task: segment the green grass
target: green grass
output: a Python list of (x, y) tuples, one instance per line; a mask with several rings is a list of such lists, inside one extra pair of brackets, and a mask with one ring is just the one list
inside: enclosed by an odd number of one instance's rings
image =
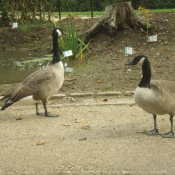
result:
[[(150, 13), (157, 13), (170, 12), (175, 12), (175, 9), (147, 9), (150, 10)], [(136, 10), (139, 12), (141, 10)]]
[[(18, 28), (20, 30), (24, 32), (25, 33), (30, 33), (36, 30), (36, 28), (42, 27), (40, 26), (43, 25), (43, 20), (42, 22), (38, 21), (35, 21), (37, 22), (30, 24), (32, 23), (28, 22), (24, 24), (20, 24)], [(63, 16), (61, 17), (69, 15), (84, 16), (89, 16), (89, 17), (91, 16), (91, 12), (89, 11), (87, 12), (61, 12), (61, 16)], [(171, 12), (175, 12), (175, 9), (147, 9), (151, 11), (148, 13), (160, 13)], [(47, 27), (47, 28), (51, 29), (54, 28), (54, 24), (52, 22), (48, 21), (44, 22), (44, 23)], [(104, 11), (93, 11), (93, 15), (96, 16), (103, 15)], [(136, 14), (137, 13), (143, 14), (144, 13), (143, 10), (135, 10)], [(54, 12), (53, 15), (54, 16), (58, 16), (58, 12)], [(20, 13), (19, 11), (18, 13)]]
[(110, 89), (111, 87), (112, 89), (112, 85), (109, 83), (105, 85), (104, 88), (106, 90)]
[[(87, 12), (61, 12), (61, 16), (73, 15), (80, 16), (91, 16), (91, 12), (89, 11)], [(151, 13), (156, 13), (171, 12), (175, 12), (175, 9), (147, 9), (150, 10)], [(99, 15), (103, 15), (104, 11), (93, 11), (93, 14), (94, 16)], [(135, 10), (136, 13), (143, 13), (143, 11), (141, 10)], [(58, 15), (58, 12), (54, 12), (53, 15)]]
[[(85, 12), (61, 12), (61, 16), (73, 15), (82, 16), (91, 16), (91, 12), (89, 11)], [(147, 9), (149, 10), (153, 13), (157, 13), (168, 12), (175, 12), (175, 9)], [(99, 15), (103, 15), (104, 11), (93, 11), (93, 14), (94, 16)], [(135, 10), (136, 13), (143, 13), (142, 10)], [(58, 16), (58, 12), (53, 12), (53, 15)], [(20, 12), (16, 13), (19, 14), (20, 14)], [(47, 16), (47, 11), (46, 14)], [(37, 14), (39, 14), (38, 12)]]
[(9, 35), (13, 33), (13, 31), (7, 30), (5, 30), (5, 34)]
[(128, 81), (133, 82), (131, 81), (136, 81), (137, 79), (137, 78), (133, 76), (129, 76), (131, 77), (128, 77)]
[[(146, 9), (151, 11), (148, 12), (151, 13), (162, 13), (171, 12), (175, 12), (175, 9)], [(142, 10), (135, 10), (135, 13), (139, 13), (143, 14), (145, 12)]]
[(82, 66), (77, 66), (76, 68), (76, 72), (83, 74), (87, 73), (87, 71), (93, 70), (96, 65), (95, 64), (95, 60), (92, 59), (90, 62), (86, 62), (82, 64), (80, 65)]
[[(91, 16), (91, 12), (89, 11), (85, 12), (61, 12), (61, 16), (64, 17), (68, 15), (84, 16), (89, 16), (89, 17)], [(158, 13), (171, 12), (175, 12), (175, 9), (147, 9), (151, 11), (148, 13)], [(93, 16), (99, 16), (104, 14), (104, 11), (93, 11)], [(140, 14), (144, 13), (143, 10), (135, 10), (135, 13), (142, 13)], [(53, 12), (52, 16), (58, 16), (58, 12)], [(30, 28), (28, 30), (29, 33), (31, 29), (30, 26), (29, 27), (26, 23), (26, 28)], [(15, 13), (19, 15), (20, 13), (21, 12), (17, 12)], [(50, 24), (47, 24), (49, 27), (50, 29)], [(39, 12), (35, 13), (38, 14), (39, 14)], [(47, 11), (46, 14), (47, 16)], [(35, 25), (37, 25), (36, 23)]]
[(51, 21), (44, 21), (46, 22), (40, 21), (39, 20), (33, 23), (29, 22), (22, 24), (19, 25), (18, 30), (19, 30), (25, 33), (29, 33), (33, 32), (37, 29), (41, 27), (42, 25), (46, 25), (47, 28), (52, 29), (54, 28), (54, 23)]
[[(61, 16), (73, 15), (80, 16), (91, 16), (91, 12), (89, 11), (87, 12), (61, 12)], [(93, 15), (101, 15), (105, 12), (103, 11), (95, 11), (94, 10)], [(58, 12), (54, 12), (53, 15), (58, 15)]]

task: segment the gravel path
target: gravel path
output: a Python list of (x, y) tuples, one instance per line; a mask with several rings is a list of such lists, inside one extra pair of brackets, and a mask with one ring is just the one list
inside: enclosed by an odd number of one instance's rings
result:
[[(165, 139), (160, 136), (147, 136), (141, 132), (152, 129), (153, 125), (153, 120), (151, 116), (134, 104), (132, 97), (124, 98), (101, 97), (95, 98), (89, 97), (66, 101), (60, 100), (55, 100), (50, 103), (49, 110), (54, 113), (59, 113), (61, 117), (55, 118), (48, 118), (35, 115), (35, 108), (31, 106), (25, 107), (11, 107), (8, 109), (0, 112), (0, 153), (1, 157), (0, 162), (0, 174), (54, 174), (61, 175), (72, 174), (83, 175), (90, 174), (95, 175), (100, 174), (113, 175), (111, 174), (132, 175), (140, 174), (143, 175), (155, 174), (162, 175), (171, 175), (175, 174), (175, 139)], [(158, 117), (158, 126), (161, 133), (168, 132), (170, 128), (169, 119), (167, 115)]]

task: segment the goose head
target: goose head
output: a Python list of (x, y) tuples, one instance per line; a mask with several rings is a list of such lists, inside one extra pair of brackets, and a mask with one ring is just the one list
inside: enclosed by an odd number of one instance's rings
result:
[(54, 28), (53, 31), (53, 36), (57, 36), (58, 37), (63, 35), (67, 35), (66, 34), (63, 30), (62, 28), (58, 27), (56, 28)]
[(140, 56), (137, 56), (132, 60), (125, 64), (126, 65), (138, 65), (142, 66), (144, 62), (144, 61), (148, 59), (147, 57), (143, 55), (138, 55)]
[(151, 71), (151, 70), (149, 61), (147, 57), (143, 55), (138, 55), (140, 56), (137, 56), (132, 60), (125, 64), (126, 65), (140, 65), (142, 68), (142, 77), (141, 81), (138, 86), (141, 87), (150, 88)]

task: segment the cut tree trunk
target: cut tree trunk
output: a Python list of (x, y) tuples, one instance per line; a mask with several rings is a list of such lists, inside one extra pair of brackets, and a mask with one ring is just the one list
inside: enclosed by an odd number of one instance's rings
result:
[(88, 30), (83, 33), (84, 34), (86, 35), (85, 41), (86, 43), (94, 37), (99, 33), (104, 32), (107, 34), (113, 35), (116, 31), (118, 31), (128, 29), (136, 29), (143, 32), (147, 30), (147, 24), (136, 15), (132, 6), (131, 2), (124, 2), (120, 3), (117, 3), (109, 5), (106, 6), (104, 14), (100, 17), (98, 21)]

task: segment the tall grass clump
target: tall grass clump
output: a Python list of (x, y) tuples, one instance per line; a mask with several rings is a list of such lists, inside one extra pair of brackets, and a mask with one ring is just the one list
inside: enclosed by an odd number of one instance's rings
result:
[[(89, 51), (88, 47), (90, 43), (85, 44), (85, 35), (82, 36), (80, 40), (80, 36), (81, 30), (76, 28), (76, 26), (70, 21), (69, 20), (67, 27), (63, 26), (62, 27), (67, 33), (67, 35), (58, 39), (59, 44), (59, 48), (61, 52), (68, 51), (68, 50), (72, 50), (73, 56), (69, 57), (72, 59), (83, 59), (85, 55), (85, 50)], [(87, 55), (89, 53), (88, 51)]]
[(148, 36), (149, 29), (151, 26), (150, 20), (149, 17), (149, 12), (151, 11), (141, 6), (139, 6), (138, 10), (143, 10), (144, 14), (146, 18), (147, 32), (146, 31), (147, 34), (147, 38)]

